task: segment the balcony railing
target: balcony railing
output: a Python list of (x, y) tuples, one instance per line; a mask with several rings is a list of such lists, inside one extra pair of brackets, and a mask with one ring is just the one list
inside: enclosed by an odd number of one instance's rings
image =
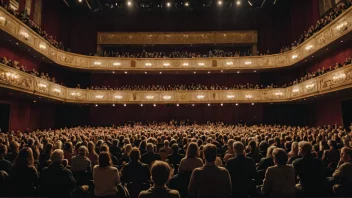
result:
[(190, 104), (197, 103), (238, 103), (267, 102), (277, 102), (292, 101), (307, 97), (318, 95), (352, 87), (352, 64), (343, 67), (306, 81), (286, 88), (260, 89), (236, 90), (206, 90), (184, 91), (132, 91), (110, 90), (91, 90), (68, 88), (40, 78), (31, 75), (6, 65), (0, 64), (0, 86), (3, 87), (57, 100), (75, 103), (87, 103), (126, 104), (149, 104), (171, 104), (186, 103)]
[(6, 32), (31, 47), (57, 64), (73, 68), (93, 70), (141, 70), (145, 71), (155, 70), (159, 71), (166, 70), (227, 70), (250, 69), (260, 69), (288, 67), (308, 57), (317, 51), (351, 32), (352, 28), (352, 7), (351, 7), (329, 24), (313, 36), (294, 49), (288, 52), (278, 54), (262, 56), (233, 57), (223, 58), (198, 58), (186, 59), (188, 58), (158, 59), (128, 58), (100, 57), (80, 55), (59, 50), (53, 46), (15, 17), (2, 8), (0, 8), (0, 29)]

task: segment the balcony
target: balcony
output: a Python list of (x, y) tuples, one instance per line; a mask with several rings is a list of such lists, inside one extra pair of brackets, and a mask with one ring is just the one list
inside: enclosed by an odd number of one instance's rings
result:
[(336, 91), (352, 87), (352, 64), (343, 67), (320, 76), (286, 88), (265, 89), (231, 90), (207, 90), (185, 91), (132, 91), (110, 90), (91, 90), (68, 88), (31, 75), (6, 65), (0, 64), (0, 87), (7, 88), (65, 102), (75, 103), (112, 104), (177, 104), (216, 103), (259, 103), (286, 102), (298, 100), (304, 98)]
[(128, 58), (100, 57), (80, 55), (59, 50), (53, 46), (40, 36), (29, 28), (19, 20), (2, 8), (0, 8), (0, 29), (8, 34), (24, 43), (55, 63), (63, 66), (80, 69), (93, 70), (128, 70), (159, 71), (176, 70), (180, 71), (189, 70), (223, 70), (256, 69), (264, 69), (289, 67), (303, 60), (337, 40), (342, 38), (352, 30), (352, 8), (350, 8), (316, 34), (297, 47), (293, 50), (284, 53), (264, 56), (232, 57), (224, 58), (205, 58), (183, 59), (150, 59)]

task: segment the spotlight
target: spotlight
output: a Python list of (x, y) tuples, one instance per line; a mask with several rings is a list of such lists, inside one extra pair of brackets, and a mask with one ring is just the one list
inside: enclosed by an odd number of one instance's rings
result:
[(193, 103), (192, 106), (195, 106)]
[(132, 2), (130, 1), (128, 1), (127, 4), (130, 8), (132, 6)]
[(184, 5), (186, 6), (184, 7), (186, 7), (190, 6), (189, 5), (188, 1), (187, 3), (186, 1)]
[(254, 105), (254, 103), (251, 104)]
[(210, 104), (207, 105), (210, 106)]
[(241, 1), (239, 0), (237, 0), (236, 4), (239, 6), (240, 4), (241, 6)]
[(218, 5), (222, 5), (223, 2), (220, 0), (216, 3), (218, 3)]
[(127, 74), (129, 72), (126, 71), (123, 73)]
[(196, 74), (195, 70), (193, 73)]
[(166, 6), (169, 7), (171, 7), (171, 3), (169, 2), (167, 2)]
[(236, 106), (238, 106), (238, 103), (236, 103)]
[(178, 107), (179, 105), (180, 104), (175, 105)]
[(162, 72), (159, 72), (159, 74), (162, 74)]
[(221, 106), (223, 106), (223, 103), (221, 103)]
[(147, 74), (147, 72), (144, 73)]

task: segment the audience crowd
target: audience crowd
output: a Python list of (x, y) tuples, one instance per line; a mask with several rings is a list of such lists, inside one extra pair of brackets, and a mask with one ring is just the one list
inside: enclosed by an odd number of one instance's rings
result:
[(46, 31), (44, 30), (33, 21), (31, 20), (29, 15), (28, 14), (26, 9), (21, 12), (17, 11), (19, 10), (14, 10), (6, 3), (2, 0), (0, 0), (0, 6), (7, 10), (10, 13), (20, 20), (30, 28), (45, 39), (52, 45), (61, 50), (70, 51), (70, 49), (64, 47), (63, 43), (59, 41), (58, 41), (52, 36), (48, 35)]
[(97, 197), (113, 196), (118, 197), (138, 197), (143, 198), (178, 197), (232, 197), (265, 196), (269, 197), (352, 196), (352, 124), (349, 129), (338, 126), (303, 127), (272, 125), (227, 125), (220, 122), (201, 125), (187, 121), (173, 121), (169, 123), (154, 123), (145, 124), (134, 122), (127, 123), (123, 126), (101, 127), (82, 127), (16, 132), (0, 133), (0, 196), (13, 196), (82, 197), (90, 195)]

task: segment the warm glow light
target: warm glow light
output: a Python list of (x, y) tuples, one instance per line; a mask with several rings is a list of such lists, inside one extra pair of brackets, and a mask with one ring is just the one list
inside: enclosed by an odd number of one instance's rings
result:
[(139, 105), (142, 107), (143, 105), (144, 104)]
[(171, 64), (167, 63), (163, 63), (163, 66), (169, 66)]
[(299, 92), (299, 89), (298, 88), (294, 89), (291, 91), (295, 93)]
[(20, 35), (26, 38), (30, 37), (28, 36), (30, 35), (26, 32), (20, 32)]
[(221, 106), (223, 106), (223, 103), (221, 103)]
[(222, 5), (223, 2), (219, 0), (218, 3), (218, 5)]
[(77, 1), (81, 3), (82, 1), (83, 0), (79, 0)]
[(62, 91), (58, 88), (54, 88), (53, 91), (57, 93), (60, 93)]
[(296, 54), (294, 55), (292, 55), (292, 59), (295, 59), (299, 56)]
[(167, 2), (167, 5), (166, 3), (167, 7), (171, 7), (171, 3), (169, 2)]
[(120, 66), (122, 64), (119, 62), (114, 62), (113, 65), (116, 66)]
[(335, 80), (341, 79), (346, 77), (346, 74), (342, 73), (340, 74), (338, 74), (333, 77), (334, 81)]
[(188, 7), (189, 5), (189, 3), (187, 2), (185, 2), (185, 6)]
[(148, 100), (153, 99), (154, 99), (154, 96), (146, 96), (146, 99), (150, 99)]
[(42, 83), (38, 83), (38, 87), (42, 87), (45, 88), (48, 86), (46, 84)]
[(307, 47), (305, 48), (307, 51), (313, 48), (313, 45), (307, 45), (309, 46), (305, 46)]
[(98, 61), (95, 61), (94, 64), (97, 65), (101, 65), (102, 63)]
[(241, 1), (239, 0), (235, 3), (238, 5), (241, 5)]
[(152, 63), (145, 63), (145, 66), (149, 67), (152, 66)]
[(124, 104), (124, 108), (125, 107), (128, 105)]
[(344, 27), (348, 25), (347, 21), (345, 21), (336, 26), (336, 29), (339, 30), (340, 30)]
[(102, 95), (96, 95), (95, 98), (98, 99), (103, 99), (105, 97)]
[(207, 105), (210, 106), (210, 104)]
[(226, 65), (233, 65), (233, 62), (226, 62)]
[(246, 100), (247, 99), (250, 99), (254, 97), (251, 95), (245, 95)]
[(247, 61), (246, 60), (245, 65), (249, 65), (253, 63), (251, 61)]
[(235, 95), (227, 95), (228, 100), (229, 99), (231, 99), (235, 98)]
[(128, 6), (132, 6), (132, 2), (130, 1), (128, 1), (127, 4)]
[(118, 99), (122, 99), (124, 97), (121, 95), (115, 95), (114, 98)]
[(189, 64), (187, 63), (183, 63), (183, 66), (189, 66)]
[(206, 97), (203, 95), (199, 95), (198, 94), (197, 99), (204, 99)]
[(47, 48), (46, 45), (42, 44), (40, 44), (39, 47), (40, 49), (44, 49), (45, 50)]
[(126, 71), (123, 73), (127, 74), (129, 72)]
[(308, 89), (310, 89), (314, 87), (316, 85), (314, 83), (304, 86)]
[(5, 17), (2, 17), (1, 15), (0, 20), (1, 21), (5, 21)]
[(6, 72), (6, 76), (10, 77), (11, 78), (17, 79), (18, 78), (17, 74), (10, 72)]
[(78, 92), (72, 92), (71, 95), (74, 96), (79, 96), (82, 95)]
[(199, 66), (204, 66), (206, 64), (202, 63), (198, 63)]
[(172, 96), (167, 95), (163, 96), (164, 101), (165, 100), (168, 100), (172, 98), (170, 97)]
[(254, 103), (251, 104), (254, 105)]
[(273, 95), (277, 96), (282, 96), (284, 94), (282, 92), (278, 92)]

